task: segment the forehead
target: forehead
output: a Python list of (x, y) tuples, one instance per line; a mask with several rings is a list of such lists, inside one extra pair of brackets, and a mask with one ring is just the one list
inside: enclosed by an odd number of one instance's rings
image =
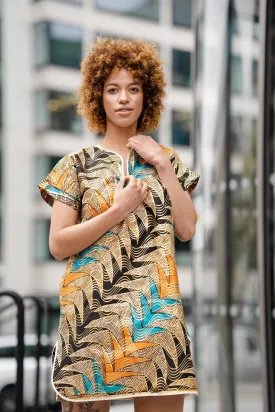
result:
[(106, 77), (105, 81), (105, 85), (108, 82), (121, 83), (127, 83), (134, 82), (134, 81), (138, 82), (137, 79), (135, 79), (131, 73), (125, 69), (118, 69), (120, 70), (113, 69), (110, 74)]

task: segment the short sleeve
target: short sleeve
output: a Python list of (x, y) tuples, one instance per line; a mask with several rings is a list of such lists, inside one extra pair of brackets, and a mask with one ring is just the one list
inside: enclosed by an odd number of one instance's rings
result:
[(191, 170), (183, 163), (178, 154), (173, 148), (172, 150), (172, 155), (170, 159), (171, 162), (173, 166), (178, 179), (181, 185), (184, 190), (189, 192), (190, 193), (194, 190), (198, 183), (200, 178), (200, 175), (196, 173), (197, 172)]
[(71, 207), (75, 210), (79, 212), (81, 204), (80, 197), (80, 190), (77, 172), (72, 155), (67, 155), (60, 159), (54, 167), (41, 183), (38, 186), (41, 195), (45, 202), (52, 206), (53, 206), (54, 200), (57, 200)]

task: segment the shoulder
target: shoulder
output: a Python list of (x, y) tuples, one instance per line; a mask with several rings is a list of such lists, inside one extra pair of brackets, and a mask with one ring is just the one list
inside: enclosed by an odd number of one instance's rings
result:
[(72, 152), (65, 155), (60, 161), (64, 161), (65, 162), (69, 165), (71, 164), (76, 165), (80, 163), (84, 164), (87, 158), (93, 158), (96, 152), (97, 148), (96, 146), (92, 146), (84, 147), (80, 148)]

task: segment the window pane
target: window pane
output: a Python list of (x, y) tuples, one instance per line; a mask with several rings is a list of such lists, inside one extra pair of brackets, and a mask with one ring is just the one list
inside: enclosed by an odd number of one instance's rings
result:
[(6, 347), (1, 347), (0, 350), (0, 358), (14, 358), (16, 354), (15, 351), (15, 347), (13, 346), (8, 346)]
[(192, 0), (173, 0), (173, 24), (187, 27), (191, 27), (192, 23)]
[(51, 91), (49, 93), (48, 109), (50, 114), (50, 128), (56, 130), (69, 131), (75, 134), (81, 134), (81, 118), (76, 116), (75, 103), (76, 105), (76, 96), (72, 94), (67, 93), (63, 93)]
[(76, 115), (76, 95), (70, 93), (54, 91), (43, 91), (45, 90), (36, 92), (35, 97), (35, 110), (36, 114), (35, 118), (37, 131), (54, 130), (76, 134), (82, 134), (82, 118)]
[(34, 248), (34, 257), (35, 261), (39, 261), (52, 260), (55, 258), (51, 255), (49, 248), (49, 236), (50, 222), (49, 218), (44, 220), (36, 220), (35, 223), (35, 227)]
[(95, 6), (100, 9), (112, 12), (129, 15), (130, 16), (138, 17), (150, 20), (155, 20), (155, 21), (159, 20), (159, 0), (115, 0), (117, 1), (109, 0), (95, 0)]
[(79, 68), (82, 54), (81, 52), (82, 30), (77, 27), (73, 26), (56, 23), (51, 23), (49, 37), (50, 35), (50, 52), (51, 50), (50, 62), (54, 64), (67, 66)]
[(36, 130), (44, 130), (48, 128), (49, 122), (49, 112), (46, 110), (48, 97), (48, 92), (45, 90), (41, 90), (43, 91), (39, 91), (35, 92), (34, 100), (34, 104), (35, 122)]
[(231, 61), (231, 92), (237, 94), (241, 94), (243, 91), (243, 87), (242, 68), (242, 61), (240, 56), (233, 55)]
[(35, 26), (34, 34), (35, 36), (35, 62), (36, 66), (39, 66), (47, 64), (51, 64), (75, 68), (79, 69), (82, 55), (82, 30), (75, 26), (57, 23), (41, 22)]
[(40, 23), (35, 25), (34, 28), (34, 54), (35, 66), (42, 66), (48, 63), (49, 63), (49, 57), (50, 53), (49, 51), (48, 30), (48, 23), (46, 22), (42, 22)]
[(34, 184), (33, 188), (34, 192), (34, 196), (37, 198), (40, 198), (40, 192), (39, 194), (38, 184), (44, 179), (57, 163), (60, 160), (61, 156), (40, 155), (42, 156), (36, 156), (35, 159), (35, 163), (34, 168), (35, 166), (34, 175)]
[(192, 118), (190, 113), (179, 111), (173, 111), (172, 114), (172, 141), (173, 145), (180, 145), (189, 146), (190, 144), (190, 136), (192, 125)]
[[(97, 37), (104, 37), (112, 39), (117, 39), (122, 40), (131, 41), (136, 38), (134, 33), (132, 33), (132, 37), (128, 36), (123, 36), (119, 34), (109, 33), (105, 31), (98, 31), (95, 33), (94, 42), (95, 42)], [(159, 53), (161, 54), (161, 49), (160, 44), (154, 41), (154, 45), (156, 46)]]
[(175, 50), (173, 50), (173, 85), (175, 86), (186, 87), (190, 87), (191, 85), (191, 53), (187, 51)]
[(258, 93), (258, 77), (259, 65), (257, 60), (253, 60), (252, 63), (252, 80), (253, 96), (256, 97), (257, 97)]

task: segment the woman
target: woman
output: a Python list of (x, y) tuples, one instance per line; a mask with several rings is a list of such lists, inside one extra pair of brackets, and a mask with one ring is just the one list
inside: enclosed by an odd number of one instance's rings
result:
[(186, 167), (173, 148), (160, 145), (150, 137), (141, 133), (157, 128), (163, 107), (165, 81), (162, 67), (155, 45), (142, 42), (99, 38), (82, 64), (83, 81), (79, 93), (79, 113), (88, 119), (90, 129), (105, 135), (100, 143), (64, 156), (39, 186), (43, 199), (53, 207), (49, 241), (51, 253), (58, 261), (69, 257), (66, 270), (60, 281), (60, 317), (57, 342), (54, 349), (52, 383), (64, 411), (109, 411), (111, 399), (133, 398), (136, 412), (168, 411), (179, 412), (183, 410), (184, 395), (197, 393), (197, 385), (190, 350), (190, 341), (183, 315), (175, 260), (174, 235), (185, 242), (194, 236), (197, 216), (189, 193), (197, 186), (199, 176)]

